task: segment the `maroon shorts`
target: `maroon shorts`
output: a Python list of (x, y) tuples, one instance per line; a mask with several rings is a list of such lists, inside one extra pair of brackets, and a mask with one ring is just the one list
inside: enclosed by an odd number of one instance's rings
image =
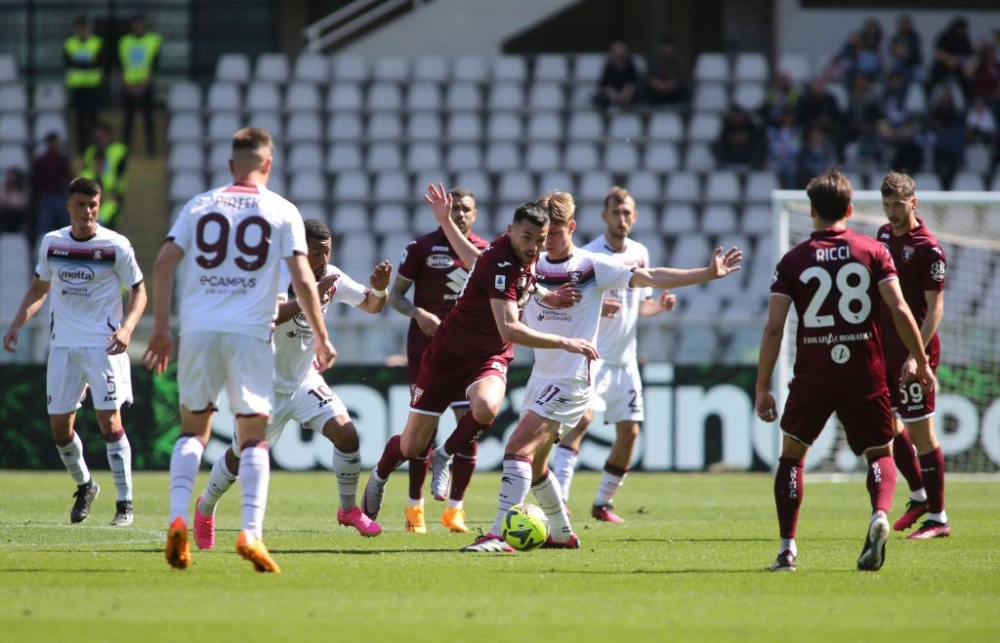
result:
[(893, 441), (893, 416), (888, 395), (884, 393), (867, 397), (859, 395), (831, 394), (817, 395), (813, 392), (807, 393), (792, 387), (785, 405), (780, 425), (783, 432), (810, 447), (824, 427), (831, 414), (835, 412), (843, 425), (849, 446), (856, 455), (861, 455), (868, 449), (885, 446)]
[[(908, 353), (899, 357), (887, 356), (887, 380), (889, 387), (892, 408), (903, 422), (917, 421), (933, 416), (936, 408), (936, 388), (925, 394), (917, 381), (906, 384), (900, 383), (900, 375), (903, 364), (908, 356)], [(932, 370), (936, 372), (938, 364), (933, 362), (931, 364)]]
[(450, 406), (467, 400), (466, 391), (472, 384), (489, 376), (499, 377), (505, 384), (509, 359), (503, 356), (459, 356), (441, 348), (441, 344), (434, 344), (424, 352), (415, 384), (411, 388), (411, 409), (422, 414), (440, 415)]

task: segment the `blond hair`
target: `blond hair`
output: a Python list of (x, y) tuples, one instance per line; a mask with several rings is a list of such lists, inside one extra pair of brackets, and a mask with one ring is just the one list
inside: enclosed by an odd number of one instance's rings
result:
[(896, 196), (904, 198), (912, 197), (915, 193), (916, 185), (912, 177), (904, 173), (890, 171), (883, 179), (880, 190), (883, 197)]
[(537, 203), (548, 211), (550, 221), (552, 226), (564, 226), (575, 220), (575, 214), (576, 206), (573, 197), (570, 193), (562, 191), (552, 191), (547, 193), (538, 199)]

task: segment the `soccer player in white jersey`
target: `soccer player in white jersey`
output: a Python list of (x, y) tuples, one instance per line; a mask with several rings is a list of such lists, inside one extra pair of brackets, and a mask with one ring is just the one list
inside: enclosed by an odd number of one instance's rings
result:
[[(340, 525), (354, 527), (364, 536), (378, 536), (382, 528), (362, 512), (355, 502), (361, 461), (358, 434), (343, 402), (327, 385), (322, 376), (313, 366), (313, 332), (289, 288), (290, 274), (283, 267), (275, 339), (275, 410), (266, 429), (266, 441), (272, 447), (278, 442), (288, 421), (292, 420), (323, 435), (334, 444), (333, 469), (336, 476), (340, 503), (336, 518)], [(344, 303), (373, 314), (380, 313), (384, 307), (392, 269), (391, 263), (385, 261), (376, 265), (370, 277), (370, 289), (358, 283), (329, 262), (332, 249), (332, 236), (326, 224), (316, 218), (304, 221), (310, 268), (315, 276), (324, 314), (331, 303)], [(234, 435), (233, 445), (214, 464), (205, 490), (195, 503), (194, 536), (200, 550), (214, 549), (215, 540), (214, 517), (217, 503), (236, 480), (241, 449)]]
[[(76, 178), (69, 184), (67, 208), (71, 225), (45, 234), (41, 242), (36, 273), (3, 340), (5, 350), (15, 351), (20, 328), (38, 312), (51, 292), (49, 317), (50, 347), (47, 370), (47, 403), (50, 426), (60, 457), (78, 487), (70, 521), (76, 524), (85, 520), (100, 489), (84, 461), (82, 441), (74, 429), (75, 415), (89, 385), (99, 427), (107, 443), (107, 457), (117, 491), (116, 512), (111, 525), (127, 526), (133, 523), (131, 449), (122, 424), (120, 407), (132, 401), (130, 366), (126, 352), (135, 326), (142, 314), (147, 301), (143, 278), (130, 242), (123, 236), (98, 224), (101, 195), (100, 184), (86, 178)], [(128, 305), (123, 314), (122, 288), (128, 289)]]
[[(570, 525), (558, 481), (547, 466), (548, 455), (564, 427), (574, 427), (590, 407), (594, 394), (589, 360), (583, 356), (550, 349), (536, 349), (534, 366), (526, 388), (520, 421), (506, 444), (496, 517), (489, 532), (461, 551), (471, 552), (505, 552), (514, 551), (500, 537), (502, 520), (511, 506), (522, 503), (530, 488), (550, 521), (551, 532), (544, 548), (580, 548), (580, 541)], [(551, 224), (543, 253), (536, 266), (538, 284), (549, 290), (573, 283), (579, 291), (579, 302), (564, 309), (554, 309), (533, 298), (524, 311), (524, 322), (535, 331), (596, 341), (604, 294), (613, 289), (654, 287), (664, 289), (696, 284), (723, 277), (739, 269), (743, 253), (735, 247), (724, 253), (722, 247), (715, 250), (708, 267), (688, 270), (631, 266), (574, 246), (572, 236), (576, 226), (574, 200), (568, 192), (552, 192), (537, 202), (548, 210)]]
[[(598, 334), (598, 349), (601, 355), (594, 380), (595, 404), (568, 434), (562, 437), (554, 452), (553, 470), (567, 503), (581, 444), (596, 410), (604, 410), (604, 422), (616, 425), (616, 436), (606, 461), (601, 481), (592, 506), (591, 514), (595, 519), (615, 523), (625, 522), (613, 509), (614, 494), (623, 483), (631, 462), (641, 423), (644, 419), (642, 389), (638, 366), (636, 341), (638, 317), (653, 316), (673, 309), (676, 304), (676, 296), (666, 291), (654, 299), (652, 288), (611, 290), (606, 294)], [(634, 199), (623, 187), (613, 187), (606, 196), (602, 216), (606, 226), (605, 233), (584, 246), (585, 250), (609, 256), (628, 266), (649, 267), (649, 254), (646, 247), (628, 236), (638, 216)]]
[(315, 278), (308, 264), (303, 219), (294, 205), (266, 188), (273, 161), (273, 143), (268, 132), (255, 128), (243, 128), (234, 134), (230, 163), (234, 183), (195, 196), (178, 215), (154, 265), (154, 327), (145, 356), (147, 367), (161, 374), (167, 366), (175, 343), (169, 328), (175, 268), (183, 266), (178, 286), (181, 346), (178, 355), (178, 380), (182, 428), (170, 461), (170, 513), (165, 555), (172, 568), (187, 569), (191, 562), (188, 528), (189, 504), (219, 394), (225, 389), (237, 423), (237, 434), (242, 453), (238, 476), (242, 493), (243, 522), (235, 550), (259, 572), (281, 572), (261, 540), (269, 479), (269, 459), (265, 431), (273, 405), (274, 354), (272, 340), (278, 299), (281, 259), (287, 261), (292, 289), (311, 328), (318, 371), (330, 367), (336, 355), (323, 320)]

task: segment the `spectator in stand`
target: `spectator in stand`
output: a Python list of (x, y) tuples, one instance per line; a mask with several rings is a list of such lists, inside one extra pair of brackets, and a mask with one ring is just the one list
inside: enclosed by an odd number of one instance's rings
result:
[(882, 111), (889, 122), (894, 128), (903, 124), (907, 117), (906, 106), (906, 98), (908, 91), (908, 83), (903, 74), (897, 71), (892, 71), (888, 76), (884, 92)]
[(801, 151), (801, 133), (796, 124), (794, 111), (790, 107), (785, 109), (779, 123), (768, 128), (768, 161), (771, 170), (777, 174), (782, 189), (794, 189), (798, 187), (798, 158)]
[(947, 81), (954, 81), (960, 85), (965, 96), (969, 94), (969, 84), (963, 68), (974, 53), (973, 47), (969, 35), (968, 21), (964, 18), (956, 18), (938, 37), (935, 44), (934, 61), (930, 71), (928, 91), (932, 91), (935, 86)]
[(124, 144), (113, 140), (112, 131), (107, 123), (98, 123), (93, 132), (93, 144), (86, 149), (84, 156), (84, 165), (80, 176), (99, 182), (102, 193), (98, 223), (114, 230), (118, 230), (126, 185), (126, 175), (129, 149)]
[(11, 167), (6, 170), (3, 184), (0, 184), (0, 233), (18, 233), (23, 229), (28, 218), (29, 202), (29, 196), (25, 174), (20, 168)]
[(862, 75), (873, 80), (878, 78), (883, 71), (882, 50), (882, 29), (880, 23), (876, 20), (871, 18), (866, 20), (859, 32), (852, 33), (839, 52), (833, 59), (830, 66), (823, 72), (835, 78), (844, 78), (848, 81), (852, 80), (856, 75)]
[(915, 29), (911, 17), (904, 14), (897, 19), (897, 30), (890, 40), (889, 44), (891, 59), (890, 71), (894, 70), (913, 74), (912, 76), (904, 73), (910, 81), (919, 81), (922, 74), (923, 61), (921, 37)]
[(762, 110), (763, 118), (768, 126), (780, 126), (789, 110), (794, 112), (801, 95), (801, 90), (791, 79), (787, 72), (781, 70), (775, 76), (768, 90), (765, 104)]
[[(826, 84), (823, 78), (817, 77), (810, 84), (807, 90), (797, 103), (797, 119), (799, 126), (805, 130), (815, 126), (821, 128), (829, 140), (840, 141), (842, 115), (839, 107), (836, 98), (826, 91)], [(827, 167), (820, 171), (826, 171)]]
[(875, 125), (882, 116), (882, 107), (878, 96), (867, 77), (859, 74), (854, 76), (849, 96), (847, 118), (847, 140), (857, 143), (857, 160), (863, 164), (877, 164), (881, 158), (881, 152)]
[(799, 180), (798, 188), (803, 189), (813, 177), (824, 173), (837, 164), (837, 154), (835, 148), (821, 127), (813, 126), (808, 131), (805, 145), (798, 158)]
[(1000, 60), (997, 56), (997, 49), (991, 41), (983, 41), (980, 45), (975, 56), (967, 65), (967, 75), (971, 80), (972, 96), (985, 98), (989, 105), (1000, 106)]
[(921, 137), (920, 120), (918, 116), (910, 116), (901, 126), (894, 129), (884, 120), (879, 126), (881, 137), (892, 146), (893, 153), (889, 165), (893, 170), (910, 174), (916, 173), (923, 167), (924, 159), (924, 150)]
[(149, 156), (155, 156), (154, 113), (155, 74), (159, 64), (162, 39), (160, 35), (147, 30), (146, 20), (142, 14), (138, 14), (132, 21), (132, 31), (121, 38), (118, 43), (118, 54), (121, 67), (123, 84), (122, 93), (124, 112), (124, 130), (123, 139), (126, 146), (131, 146), (132, 123), (137, 110), (141, 110), (144, 119), (147, 150)]
[(748, 166), (756, 169), (762, 167), (766, 158), (767, 150), (767, 143), (764, 133), (753, 117), (738, 105), (732, 104), (724, 118), (722, 129), (714, 147), (714, 152), (719, 163), (725, 166)]
[(76, 117), (77, 143), (81, 154), (84, 150), (88, 134), (96, 124), (100, 108), (101, 88), (103, 83), (104, 55), (103, 40), (98, 36), (91, 33), (91, 27), (87, 18), (81, 14), (74, 21), (74, 35), (64, 41), (63, 48), (66, 86), (70, 93), (71, 101)]
[(933, 135), (933, 156), (934, 170), (940, 179), (944, 188), (949, 189), (963, 157), (965, 137), (964, 127), (965, 121), (964, 116), (957, 109), (950, 89), (946, 86), (939, 88), (932, 102), (932, 110), (930, 116), (930, 129)]
[(601, 108), (633, 106), (636, 100), (636, 91), (640, 78), (638, 70), (624, 42), (616, 41), (611, 44), (608, 58), (599, 82), (599, 92), (594, 98), (594, 103)]
[(997, 131), (996, 120), (993, 113), (987, 105), (984, 97), (978, 96), (973, 99), (973, 103), (966, 115), (966, 140), (971, 143), (980, 143), (992, 146), (996, 139)]
[(686, 102), (688, 98), (688, 85), (684, 66), (677, 55), (674, 45), (670, 42), (662, 42), (658, 50), (658, 55), (655, 60), (647, 80), (648, 99), (652, 106), (675, 105)]
[(37, 240), (47, 233), (70, 225), (70, 217), (66, 207), (68, 186), (72, 178), (69, 160), (59, 135), (55, 132), (50, 132), (45, 139), (45, 149), (32, 161), (31, 176), (31, 191), (36, 214), (27, 231), (29, 246), (35, 251), (38, 247)]

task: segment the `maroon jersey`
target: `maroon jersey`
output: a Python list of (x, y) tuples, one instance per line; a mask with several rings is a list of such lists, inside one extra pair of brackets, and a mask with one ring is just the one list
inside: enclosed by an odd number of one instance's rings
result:
[(816, 390), (826, 393), (847, 390), (869, 396), (887, 392), (881, 328), (879, 283), (896, 277), (896, 270), (886, 248), (875, 240), (848, 230), (828, 229), (812, 233), (809, 239), (792, 249), (779, 262), (772, 282), (771, 293), (790, 297), (799, 317), (796, 344), (797, 353), (790, 388)]
[[(922, 324), (927, 314), (926, 291), (941, 291), (945, 290), (946, 257), (937, 239), (924, 225), (919, 218), (917, 227), (903, 235), (895, 235), (888, 224), (881, 226), (876, 237), (888, 250), (898, 271), (901, 290), (918, 326)], [(901, 365), (910, 354), (896, 332), (888, 306), (882, 305), (882, 319), (886, 329), (884, 344), (890, 366)], [(929, 362), (935, 368), (940, 361), (940, 341), (936, 332), (926, 348)]]
[(493, 241), (490, 245), (477, 259), (455, 306), (443, 321), (433, 339), (433, 345), (441, 343), (444, 349), (455, 355), (500, 356), (509, 360), (513, 355), (513, 345), (502, 340), (492, 312), (491, 300), (515, 301), (522, 312), (535, 282), (534, 263), (523, 267), (515, 252), (509, 236), (504, 234)]
[[(469, 274), (468, 269), (451, 246), (443, 230), (439, 228), (435, 231), (416, 238), (407, 245), (398, 268), (398, 275), (414, 283), (413, 304), (443, 319), (454, 306)], [(407, 342), (408, 352), (413, 362), (419, 364), (421, 354), (431, 340), (419, 327), (414, 319), (410, 321)], [(485, 249), (490, 243), (470, 231), (468, 238), (479, 249)]]

